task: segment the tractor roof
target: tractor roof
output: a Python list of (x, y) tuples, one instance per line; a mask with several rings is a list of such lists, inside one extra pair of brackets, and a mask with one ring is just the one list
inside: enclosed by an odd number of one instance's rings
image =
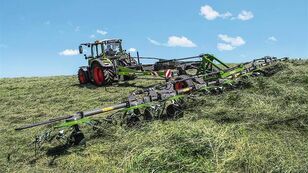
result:
[(105, 39), (103, 40), (99, 40), (97, 41), (104, 42), (118, 42), (123, 40), (119, 39)]
[(95, 42), (85, 43), (80, 44), (83, 45), (87, 45), (88, 46), (92, 44), (99, 44), (103, 43), (104, 44), (111, 43), (115, 43), (122, 42), (122, 40), (120, 39), (104, 39), (102, 40), (96, 40)]
[(119, 42), (123, 41), (120, 39), (105, 39), (103, 40), (96, 40), (95, 43), (113, 43)]

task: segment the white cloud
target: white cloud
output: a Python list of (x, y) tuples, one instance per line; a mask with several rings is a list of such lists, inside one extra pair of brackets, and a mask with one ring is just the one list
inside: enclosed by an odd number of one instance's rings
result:
[(78, 53), (80, 52), (76, 49), (67, 49), (61, 52), (59, 52), (59, 55), (64, 56), (72, 56), (80, 54)]
[(105, 31), (97, 29), (96, 32), (102, 35), (106, 35), (108, 33)]
[(187, 38), (183, 36), (179, 37), (175, 36), (170, 36), (168, 39), (167, 46), (174, 47), (197, 47), (197, 45)]
[(217, 45), (217, 49), (221, 51), (230, 50), (232, 50), (239, 46), (241, 46), (245, 44), (246, 43), (243, 38), (239, 36), (235, 37), (231, 37), (225, 34), (220, 34), (219, 33), (218, 38), (222, 41), (226, 43), (218, 43)]
[(268, 40), (274, 42), (279, 41), (273, 36), (272, 36), (268, 38)]
[(252, 19), (254, 16), (252, 12), (250, 11), (242, 10), (241, 13), (238, 14), (238, 16), (233, 16), (232, 13), (229, 12), (221, 13), (217, 11), (210, 6), (208, 5), (203, 5), (205, 6), (201, 6), (200, 11), (200, 15), (204, 17), (205, 19), (210, 20), (215, 20), (217, 18), (228, 19), (233, 20), (237, 19), (245, 21), (248, 20)]
[(229, 44), (223, 43), (218, 43), (217, 45), (217, 49), (220, 51), (229, 51), (235, 49), (235, 47)]
[(245, 21), (248, 20), (252, 19), (254, 16), (252, 12), (250, 11), (248, 11), (242, 10), (240, 14), (238, 14), (238, 19), (241, 20)]
[(201, 7), (200, 11), (200, 15), (201, 15), (207, 19), (208, 20), (213, 20), (220, 16), (219, 12), (215, 11), (212, 7), (208, 5), (205, 5)]
[(135, 48), (131, 48), (127, 51), (132, 52), (136, 52), (136, 49)]
[(158, 46), (163, 45), (157, 41), (150, 38), (147, 38), (151, 43)]
[(161, 43), (157, 41), (150, 38), (147, 39), (153, 44), (158, 46), (175, 47), (197, 47), (197, 45), (187, 38), (183, 36), (180, 37), (176, 36), (170, 36), (168, 39), (167, 43)]
[(222, 13), (221, 15), (218, 11), (214, 10), (211, 6), (207, 5), (205, 5), (201, 7), (200, 11), (200, 15), (201, 15), (208, 20), (214, 20), (219, 17), (223, 19), (227, 19), (233, 16), (232, 15), (230, 12)]
[(219, 34), (218, 37), (223, 41), (227, 43), (229, 43), (233, 46), (240, 46), (246, 43), (245, 42), (241, 37), (238, 36), (236, 37), (231, 37), (225, 34)]
[(90, 38), (95, 38), (95, 35), (93, 33), (91, 36), (90, 34)]

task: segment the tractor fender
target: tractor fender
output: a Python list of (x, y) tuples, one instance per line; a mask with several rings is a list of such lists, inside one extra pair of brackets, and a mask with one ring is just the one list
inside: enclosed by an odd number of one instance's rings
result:
[(89, 77), (90, 75), (90, 70), (91, 72), (90, 67), (86, 66), (80, 66), (79, 69), (81, 69), (87, 73), (88, 75)]
[(108, 59), (102, 59), (104, 60), (100, 59), (96, 59), (91, 62), (91, 67), (92, 67), (94, 63), (98, 63), (99, 64), (103, 67), (107, 67), (112, 68), (113, 66), (112, 62)]
[(82, 66), (78, 68), (81, 69), (85, 71), (88, 71), (88, 66)]

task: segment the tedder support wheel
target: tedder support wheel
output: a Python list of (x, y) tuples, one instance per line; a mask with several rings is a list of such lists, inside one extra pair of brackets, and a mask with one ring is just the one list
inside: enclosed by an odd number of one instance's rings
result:
[(78, 79), (80, 84), (86, 84), (90, 82), (89, 76), (87, 71), (86, 71), (81, 68), (78, 70)]
[(112, 68), (103, 68), (100, 64), (96, 63), (92, 66), (92, 74), (94, 82), (95, 85), (99, 86), (108, 85), (112, 83), (114, 78), (114, 73)]
[[(183, 89), (187, 87), (193, 86), (193, 81), (191, 79), (187, 79), (189, 78), (189, 76), (183, 75), (178, 77), (174, 80), (177, 81), (177, 80), (179, 81), (175, 83), (174, 88), (176, 91)], [(188, 80), (185, 80), (186, 79)]]
[(171, 105), (167, 106), (166, 111), (167, 118), (178, 118), (183, 117), (184, 113), (181, 106), (178, 104), (169, 104)]

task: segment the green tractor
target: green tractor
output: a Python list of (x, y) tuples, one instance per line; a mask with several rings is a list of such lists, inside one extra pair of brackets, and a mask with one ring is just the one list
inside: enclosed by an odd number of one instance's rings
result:
[[(126, 67), (133, 67), (137, 66), (136, 60), (130, 56), (130, 54), (123, 50), (122, 45), (122, 39), (107, 39), (105, 40), (100, 40), (90, 43), (84, 43), (80, 44), (79, 49), (79, 53), (84, 55), (88, 62), (88, 66), (83, 66), (79, 68), (78, 73), (78, 77), (80, 84), (93, 83), (98, 86), (108, 85), (118, 80), (122, 77), (125, 80), (133, 79), (136, 76), (132, 75), (124, 75), (120, 76), (117, 71), (119, 66)], [(88, 52), (83, 50), (84, 46), (88, 48)]]

